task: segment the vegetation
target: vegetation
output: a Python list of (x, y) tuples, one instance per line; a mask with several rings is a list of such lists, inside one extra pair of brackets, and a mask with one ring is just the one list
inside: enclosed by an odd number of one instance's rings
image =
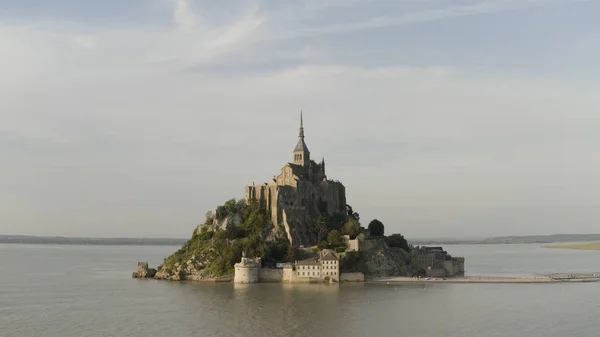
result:
[(329, 219), (327, 217), (323, 216), (318, 216), (316, 219), (316, 226), (318, 239), (317, 242), (320, 242), (322, 237), (327, 236)]
[(339, 246), (343, 244), (343, 242), (340, 231), (333, 229), (327, 236), (327, 241), (330, 245), (335, 246)]
[(364, 253), (365, 252), (355, 251), (346, 253), (345, 257), (341, 260), (340, 265), (340, 270), (344, 272), (361, 272), (366, 273), (367, 269), (364, 263), (365, 260)]
[(384, 236), (384, 226), (382, 222), (377, 219), (374, 219), (369, 223), (368, 228), (369, 232), (372, 237), (380, 237)]
[(291, 263), (295, 261), (297, 255), (296, 248), (291, 245), (288, 245), (287, 251), (286, 254), (286, 261)]
[[(195, 231), (191, 238), (176, 252), (167, 258), (163, 264), (163, 268), (170, 272), (177, 265), (185, 265), (193, 258), (200, 261), (200, 267), (197, 263), (196, 267), (202, 269), (209, 274), (216, 276), (220, 276), (233, 273), (234, 264), (239, 261), (243, 252), (253, 257), (260, 257), (266, 262), (285, 261), (293, 261), (295, 257), (295, 251), (284, 238), (269, 241), (265, 240), (270, 217), (267, 211), (255, 202), (247, 203), (231, 199), (221, 206), (217, 207), (214, 217), (218, 220), (222, 220), (229, 216), (240, 214), (242, 221), (239, 225), (230, 227), (225, 230), (212, 230), (207, 226), (203, 226), (199, 232)], [(211, 224), (213, 215), (209, 211), (205, 224)]]
[(385, 240), (386, 244), (390, 247), (394, 247), (401, 248), (407, 252), (410, 252), (410, 247), (406, 239), (400, 234), (394, 234), (385, 238)]
[(355, 239), (361, 232), (361, 227), (359, 221), (354, 218), (351, 217), (344, 225), (342, 229), (342, 233), (345, 235), (349, 235), (351, 239)]
[(246, 206), (244, 201), (243, 200), (237, 201), (234, 199), (230, 199), (223, 205), (217, 207), (216, 211), (215, 216), (217, 220), (221, 220), (228, 216), (233, 214), (238, 213), (243, 210), (244, 210), (245, 206)]

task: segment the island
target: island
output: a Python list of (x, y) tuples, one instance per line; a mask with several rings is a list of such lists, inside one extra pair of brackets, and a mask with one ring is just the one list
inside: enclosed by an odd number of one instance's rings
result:
[(441, 247), (422, 247), (410, 245), (401, 233), (386, 235), (384, 223), (374, 218), (365, 228), (361, 223), (359, 214), (347, 203), (345, 185), (327, 176), (325, 158), (315, 163), (305, 141), (303, 119), (301, 114), (298, 138), (292, 154), (292, 161), (285, 164), (278, 175), (260, 185), (252, 184), (245, 187), (243, 198), (229, 200), (206, 214), (205, 221), (194, 229), (192, 236), (180, 249), (164, 259), (163, 263), (155, 269), (149, 268), (146, 262), (138, 262), (138, 270), (131, 275), (135, 278), (150, 278), (176, 281), (183, 280), (248, 283), (263, 282), (306, 283), (337, 283), (391, 277), (451, 277), (464, 274), (464, 258), (452, 256)]

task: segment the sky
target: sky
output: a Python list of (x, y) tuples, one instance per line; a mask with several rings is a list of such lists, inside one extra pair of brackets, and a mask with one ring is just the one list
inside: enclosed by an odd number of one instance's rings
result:
[(409, 238), (458, 237), (598, 232), (600, 217), (600, 71), (600, 21), (600, 0), (225, 0), (100, 0), (1, 0), (0, 7), (0, 234), (118, 237), (188, 237), (209, 211), (231, 198), (242, 199), (245, 185), (269, 180), (290, 160), (297, 140), (300, 109), (304, 114), (305, 139), (314, 159), (325, 157), (328, 177), (345, 183), (348, 201), (366, 226), (374, 217), (385, 223), (387, 233), (400, 232)]

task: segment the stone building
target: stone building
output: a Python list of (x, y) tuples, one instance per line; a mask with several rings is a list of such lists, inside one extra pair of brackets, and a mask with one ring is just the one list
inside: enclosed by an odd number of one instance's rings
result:
[(251, 259), (246, 257), (245, 253), (244, 251), (240, 262), (234, 265), (234, 283), (257, 283), (259, 280), (259, 271), (261, 267), (261, 263), (260, 258)]
[(276, 230), (284, 230), (289, 242), (295, 246), (308, 246), (315, 245), (317, 240), (315, 225), (315, 219), (320, 215), (333, 215), (339, 213), (346, 214), (346, 204), (345, 187), (341, 182), (327, 179), (324, 157), (319, 164), (311, 159), (311, 154), (305, 142), (302, 114), (301, 113), (300, 128), (297, 143), (293, 151), (292, 161), (284, 165), (279, 175), (261, 185), (250, 185), (245, 188), (245, 196), (246, 201), (257, 200), (261, 206), (269, 210), (272, 222)]
[(295, 264), (295, 269), (296, 277), (302, 279), (302, 278), (309, 279), (322, 280), (324, 281), (329, 280), (339, 282), (340, 277), (339, 266), (339, 260), (335, 254), (329, 250), (321, 252), (318, 259), (311, 259), (296, 261)]
[(464, 257), (453, 257), (446, 252), (442, 247), (415, 247), (411, 252), (411, 266), (415, 274), (425, 274), (421, 276), (438, 277), (464, 275), (465, 270), (464, 265), (465, 261)]

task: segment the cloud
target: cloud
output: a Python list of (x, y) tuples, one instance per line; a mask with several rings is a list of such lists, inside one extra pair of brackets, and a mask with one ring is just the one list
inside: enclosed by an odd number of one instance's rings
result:
[[(350, 33), (368, 29), (389, 27), (434, 21), (463, 16), (470, 16), (512, 11), (547, 6), (552, 6), (593, 1), (597, 0), (499, 0), (469, 1), (465, 4), (447, 6), (442, 0), (422, 1), (416, 0), (407, 2), (404, 4), (412, 4), (434, 3), (437, 7), (429, 6), (423, 9), (405, 11), (402, 15), (390, 15), (384, 11), (386, 7), (382, 2), (378, 3), (383, 12), (377, 16), (372, 14), (364, 18), (349, 22), (311, 27), (304, 27), (294, 30), (274, 32), (270, 39), (285, 39), (316, 36)], [(362, 5), (367, 14), (373, 11), (369, 9), (378, 8), (374, 1), (353, 1), (347, 4), (343, 4), (336, 1), (326, 2), (320, 5), (307, 5), (314, 10), (323, 10), (334, 7), (343, 6)]]
[[(363, 58), (346, 63), (330, 58), (322, 44), (269, 41), (273, 35), (295, 37), (295, 28), (310, 25), (291, 21), (283, 25), (272, 11), (257, 6), (242, 7), (236, 15), (217, 18), (213, 12), (180, 1), (171, 8), (174, 19), (168, 26), (142, 24), (116, 28), (57, 23), (51, 26), (35, 23), (0, 26), (0, 49), (4, 51), (0, 66), (0, 103), (0, 164), (4, 170), (0, 178), (0, 204), (11, 206), (0, 214), (0, 233), (118, 236), (187, 236), (207, 211), (228, 198), (241, 196), (244, 184), (268, 180), (290, 158), (297, 133), (299, 108), (304, 108), (307, 142), (315, 158), (326, 157), (330, 177), (346, 183), (349, 201), (365, 219), (380, 218), (391, 231), (401, 231), (409, 236), (486, 235), (561, 231), (568, 221), (576, 231), (592, 231), (600, 213), (581, 207), (600, 203), (596, 190), (600, 163), (595, 155), (599, 122), (595, 112), (600, 100), (597, 86), (585, 86), (555, 78), (497, 70), (473, 71), (440, 63), (420, 66), (398, 64), (370, 65)], [(556, 214), (558, 208), (563, 212), (553, 220), (542, 217), (540, 213)], [(329, 32), (329, 26), (320, 24), (313, 32)], [(230, 70), (226, 76), (212, 68)], [(298, 19), (314, 15), (298, 12)], [(327, 11), (327, 4), (314, 11)], [(420, 18), (437, 17), (430, 13)]]
[(174, 8), (173, 19), (178, 28), (184, 31), (189, 32), (196, 28), (197, 24), (197, 18), (195, 13), (191, 9), (188, 0), (174, 0), (175, 6)]

